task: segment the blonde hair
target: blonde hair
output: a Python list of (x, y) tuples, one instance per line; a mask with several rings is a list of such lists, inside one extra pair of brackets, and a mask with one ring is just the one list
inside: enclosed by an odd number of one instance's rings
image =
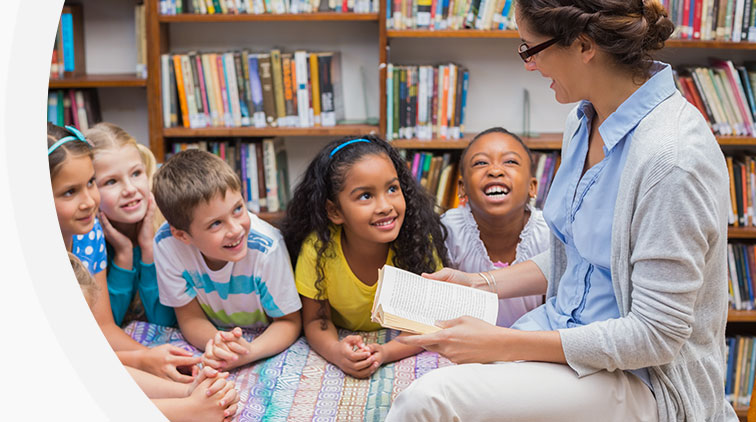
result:
[(79, 259), (79, 258), (69, 251), (68, 253), (69, 260), (83, 295), (90, 309), (93, 307), (99, 293), (99, 287), (95, 282), (94, 278)]
[[(153, 187), (153, 181), (157, 168), (157, 163), (154, 155), (150, 149), (144, 145), (139, 143), (126, 131), (117, 125), (107, 122), (100, 122), (85, 131), (85, 136), (93, 145), (93, 152), (95, 161), (98, 153), (107, 150), (119, 148), (126, 146), (134, 146), (137, 150), (145, 166), (145, 171), (149, 181), (150, 191)], [(159, 210), (155, 210), (155, 216), (153, 222), (155, 232), (165, 220)]]

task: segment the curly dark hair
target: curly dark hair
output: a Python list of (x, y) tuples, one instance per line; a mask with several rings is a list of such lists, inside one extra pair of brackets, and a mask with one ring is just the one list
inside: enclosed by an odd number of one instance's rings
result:
[(630, 70), (635, 77), (649, 77), (651, 62), (650, 52), (661, 49), (674, 30), (674, 25), (659, 0), (516, 0), (516, 9), (519, 19), (524, 19), (536, 31), (545, 36), (558, 39), (558, 45), (569, 46), (580, 34), (585, 34), (596, 42), (598, 46), (610, 54), (618, 65)]
[[(440, 222), (440, 216), (434, 212), (434, 199), (414, 179), (404, 160), (394, 148), (378, 136), (366, 135), (358, 137), (347, 137), (332, 141), (321, 150), (308, 166), (295, 190), (281, 225), (281, 230), (292, 261), (295, 266), (303, 242), (313, 231), (317, 236), (317, 250), (315, 287), (318, 293), (315, 299), (322, 302), (318, 314), (322, 321), (321, 328), (326, 329), (325, 278), (323, 257), (335, 257), (331, 233), (332, 224), (327, 215), (326, 206), (327, 199), (337, 204), (337, 195), (344, 187), (349, 170), (358, 161), (369, 155), (387, 156), (396, 169), (400, 185), (406, 204), (404, 220), (397, 237), (390, 247), (394, 251), (393, 266), (417, 273), (436, 271), (435, 254), (448, 266), (447, 253), (445, 245), (446, 231)], [(351, 144), (331, 157), (332, 151), (341, 144), (354, 139), (364, 139), (370, 141)]]

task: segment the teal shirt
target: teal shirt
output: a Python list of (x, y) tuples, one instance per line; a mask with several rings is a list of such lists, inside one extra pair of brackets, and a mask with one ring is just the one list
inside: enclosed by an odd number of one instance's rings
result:
[(161, 304), (159, 300), (156, 271), (154, 263), (146, 264), (141, 261), (141, 250), (138, 246), (133, 248), (133, 267), (130, 271), (119, 267), (113, 262), (115, 252), (111, 245), (107, 244), (107, 256), (108, 264), (107, 283), (113, 317), (117, 325), (121, 325), (136, 292), (138, 291), (148, 322), (164, 326), (176, 326), (177, 322), (173, 308)]

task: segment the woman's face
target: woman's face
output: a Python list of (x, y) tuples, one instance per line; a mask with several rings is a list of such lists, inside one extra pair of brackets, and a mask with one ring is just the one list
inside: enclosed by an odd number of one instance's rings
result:
[[(555, 44), (539, 52), (531, 57), (530, 61), (524, 64), (526, 71), (539, 71), (542, 76), (551, 80), (550, 88), (554, 91), (556, 100), (563, 104), (576, 102), (586, 97), (582, 93), (582, 81), (586, 80), (585, 75), (585, 70), (581, 65), (581, 56), (579, 52), (579, 43), (577, 39), (572, 45), (566, 48)], [(549, 40), (548, 37), (532, 31), (527, 20), (519, 18), (517, 12), (515, 16), (517, 21), (518, 31), (523, 42), (532, 47)]]

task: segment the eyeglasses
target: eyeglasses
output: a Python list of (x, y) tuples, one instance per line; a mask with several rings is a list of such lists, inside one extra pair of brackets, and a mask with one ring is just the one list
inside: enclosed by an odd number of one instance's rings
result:
[(529, 48), (525, 42), (521, 44), (518, 49), (518, 53), (524, 62), (526, 63), (531, 61), (533, 56), (538, 53), (542, 51), (555, 43), (560, 39), (554, 38)]

